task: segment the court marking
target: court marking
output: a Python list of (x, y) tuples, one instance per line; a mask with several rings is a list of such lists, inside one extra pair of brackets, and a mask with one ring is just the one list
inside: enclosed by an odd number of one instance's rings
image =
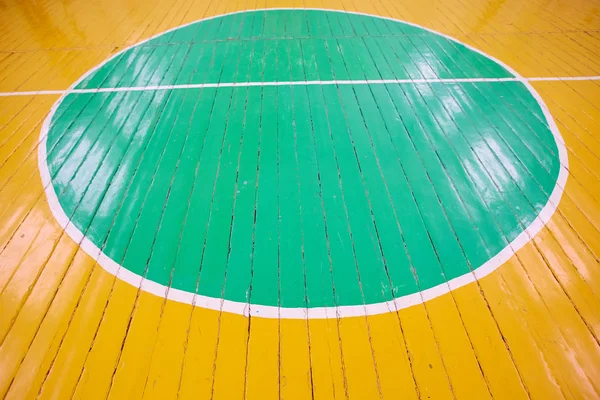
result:
[(483, 82), (487, 83), (504, 82), (526, 82), (549, 81), (573, 81), (600, 80), (600, 76), (584, 76), (582, 77), (535, 77), (525, 78), (521, 77), (507, 78), (466, 78), (444, 79), (396, 79), (374, 80), (331, 80), (323, 81), (319, 80), (311, 81), (284, 81), (262, 82), (242, 82), (171, 85), (137, 86), (133, 87), (78, 89), (54, 90), (30, 91), (0, 92), (0, 97), (37, 95), (50, 95), (76, 93), (76, 94), (139, 91), (171, 90), (186, 89), (217, 88), (238, 87), (269, 86), (295, 86), (328, 85), (394, 84), (445, 83), (451, 84), (456, 83), (472, 83)]
[[(568, 157), (562, 136), (546, 104), (529, 81), (553, 80), (585, 80), (590, 78), (580, 77), (556, 78), (524, 78), (513, 69), (496, 58), (450, 36), (419, 25), (393, 18), (364, 13), (321, 8), (266, 8), (232, 12), (198, 20), (167, 30), (140, 42), (127, 47), (113, 55), (84, 74), (65, 91), (55, 91), (51, 94), (62, 94), (52, 107), (42, 126), (38, 150), (38, 163), (40, 174), (51, 212), (67, 234), (107, 272), (132, 285), (152, 294), (175, 301), (218, 311), (225, 311), (248, 316), (258, 316), (266, 318), (316, 319), (374, 315), (395, 311), (428, 301), (487, 276), (503, 264), (534, 237), (549, 221), (559, 204), (568, 176)], [(245, 12), (272, 11), (277, 10), (312, 10), (360, 15), (398, 22), (425, 30), (459, 44), (497, 63), (515, 76), (514, 78), (488, 79), (484, 78), (460, 79), (389, 80), (339, 81), (268, 82), (223, 83), (196, 85), (174, 85), (170, 87), (106, 88), (106, 91), (159, 90), (198, 87), (269, 86), (277, 85), (328, 84), (422, 83), (447, 81), (452, 83), (461, 82), (493, 81), (500, 82), (508, 80), (522, 82), (537, 101), (542, 111), (557, 145), (560, 167), (556, 183), (545, 205), (532, 223), (528, 226), (512, 241), (497, 254), (473, 271), (428, 289), (412, 294), (399, 297), (389, 301), (378, 303), (344, 306), (304, 308), (283, 308), (274, 306), (258, 305), (205, 296), (168, 287), (146, 279), (122, 267), (107, 256), (73, 224), (63, 210), (55, 193), (46, 161), (46, 142), (52, 117), (66, 96), (71, 93), (89, 92), (94, 94), (104, 89), (74, 89), (80, 82), (116, 57), (134, 47), (175, 30), (204, 21)], [(600, 77), (590, 77), (595, 80)]]

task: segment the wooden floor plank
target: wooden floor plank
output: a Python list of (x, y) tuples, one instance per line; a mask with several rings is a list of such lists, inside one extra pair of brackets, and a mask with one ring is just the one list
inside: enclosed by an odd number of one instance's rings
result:
[[(490, 0), (434, 0), (427, 4), (397, 0), (271, 0), (90, 2), (51, 0), (39, 5), (27, 0), (0, 8), (0, 251), (0, 396), (10, 399), (48, 398), (355, 399), (514, 399), (597, 398), (600, 394), (600, 104), (600, 14), (593, 2)], [(489, 59), (438, 34), (457, 39), (497, 59)], [(490, 270), (485, 263), (503, 248), (508, 251)], [(76, 93), (65, 91), (93, 68)], [(533, 234), (525, 230), (542, 212), (542, 222)], [(554, 137), (548, 114), (553, 117), (561, 137)]]

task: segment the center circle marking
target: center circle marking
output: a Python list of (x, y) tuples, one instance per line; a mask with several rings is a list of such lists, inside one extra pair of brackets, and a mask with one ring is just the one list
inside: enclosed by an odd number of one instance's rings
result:
[(425, 28), (388, 18), (330, 10), (306, 9), (266, 9), (222, 15), (175, 28), (120, 52), (85, 75), (55, 104), (42, 129), (39, 159), (41, 175), (52, 212), (68, 234), (106, 270), (148, 292), (203, 307), (267, 317), (316, 318), (383, 313), (419, 303), (481, 278), (496, 269), (543, 227), (558, 205), (566, 179), (567, 156), (555, 123), (537, 92), (510, 68), (475, 49)]

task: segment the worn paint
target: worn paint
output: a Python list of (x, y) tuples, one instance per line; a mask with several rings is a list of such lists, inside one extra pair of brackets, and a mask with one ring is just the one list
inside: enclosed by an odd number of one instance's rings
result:
[[(90, 2), (56, 0), (35, 4), (29, 1), (7, 2), (0, 10), (0, 216), (0, 393), (10, 399), (49, 398), (251, 398), (410, 398), (509, 399), (597, 398), (599, 394), (600, 336), (598, 257), (600, 253), (598, 139), (600, 112), (597, 106), (600, 44), (596, 33), (600, 18), (593, 2), (484, 1), (374, 2), (228, 2), (159, 1), (129, 2), (110, 0)], [(541, 94), (563, 137), (569, 161), (569, 178), (556, 212), (542, 230), (493, 274), (434, 299), (396, 312), (357, 317), (300, 320), (258, 318), (183, 304), (148, 293), (107, 273), (65, 233), (50, 211), (39, 176), (37, 157), (40, 129), (51, 107), (82, 75), (118, 51), (173, 28), (209, 17), (256, 8), (300, 6), (362, 12), (408, 21), (461, 40), (512, 67)]]

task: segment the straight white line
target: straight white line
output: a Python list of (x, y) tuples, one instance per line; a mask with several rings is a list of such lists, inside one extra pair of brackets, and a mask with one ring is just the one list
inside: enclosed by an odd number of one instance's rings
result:
[(600, 80), (600, 76), (579, 76), (577, 77), (540, 77), (524, 78), (524, 80), (529, 81), (575, 81), (596, 80)]
[(600, 80), (600, 76), (587, 76), (583, 77), (539, 77), (523, 78), (519, 77), (501, 78), (467, 78), (445, 79), (396, 79), (374, 80), (362, 80), (292, 81), (256, 82), (207, 83), (203, 84), (167, 85), (145, 86), (109, 88), (80, 89), (29, 91), (0, 92), (0, 97), (35, 95), (60, 95), (68, 93), (93, 93), (116, 92), (143, 91), (171, 90), (186, 89), (215, 88), (238, 87), (271, 86), (292, 86), (300, 85), (304, 86), (317, 85), (351, 85), (374, 84), (393, 84), (446, 83), (501, 82), (512, 82), (517, 81), (521, 82), (544, 81), (573, 81)]
[(63, 94), (67, 92), (69, 90), (46, 90), (44, 91), (27, 91), (5, 92), (0, 92), (0, 97), (18, 96), (37, 95), (48, 95)]

